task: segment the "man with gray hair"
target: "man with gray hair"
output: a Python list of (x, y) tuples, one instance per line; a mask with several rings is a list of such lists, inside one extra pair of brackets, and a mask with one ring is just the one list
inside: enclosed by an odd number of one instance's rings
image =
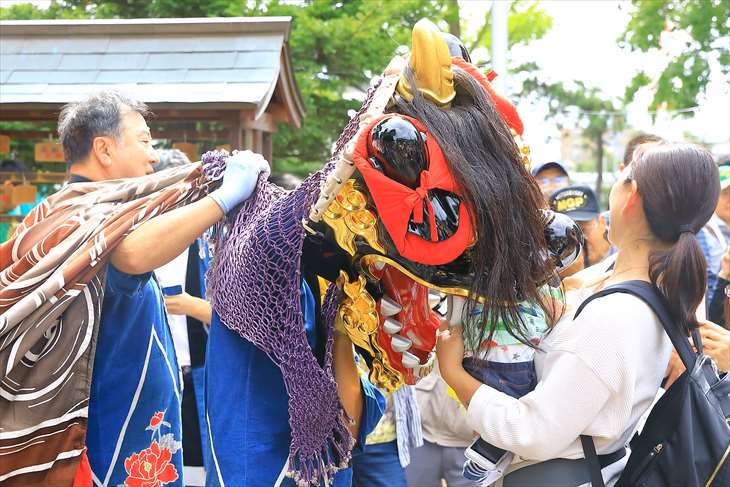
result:
[[(133, 231), (112, 251), (107, 273), (90, 390), (86, 444), (92, 478), (100, 485), (137, 485), (149, 481), (149, 485), (182, 485), (181, 388), (175, 351), (163, 304), (162, 294), (152, 272), (185, 251), (204, 231), (223, 218), (225, 213), (250, 196), (254, 189), (260, 172), (268, 170), (268, 163), (259, 155), (246, 150), (229, 158), (221, 187), (200, 200), (152, 218)], [(144, 104), (116, 92), (103, 92), (66, 106), (61, 112), (58, 129), (68, 163), (71, 185), (115, 179), (140, 177), (153, 172), (158, 159), (145, 118), (149, 111)]]
[(84, 179), (94, 181), (144, 176), (153, 172), (153, 166), (158, 160), (157, 154), (151, 143), (151, 134), (144, 117), (150, 113), (145, 104), (116, 92), (101, 92), (90, 96), (82, 101), (67, 105), (62, 109), (59, 119), (58, 130), (72, 178), (71, 182)]

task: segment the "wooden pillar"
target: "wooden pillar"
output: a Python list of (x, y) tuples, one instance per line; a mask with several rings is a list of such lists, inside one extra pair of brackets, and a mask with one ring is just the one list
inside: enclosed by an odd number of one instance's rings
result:
[(229, 139), (229, 143), (232, 150), (239, 149), (243, 148), (244, 143), (243, 134), (243, 129), (239, 114), (237, 112), (236, 115), (232, 118), (230, 122), (231, 126)]
[(243, 129), (245, 148), (262, 154), (266, 160), (272, 163), (273, 150), (272, 141), (272, 135), (276, 130), (276, 123), (271, 114), (267, 113), (262, 114), (258, 119), (254, 119), (254, 115), (253, 111), (242, 111), (240, 119)]
[(260, 130), (254, 130), (253, 138), (254, 137), (253, 151), (259, 153), (263, 153), (263, 132)]
[(250, 128), (244, 128), (243, 130), (244, 138), (242, 148), (248, 150), (255, 150), (254, 145), (255, 142), (254, 137), (254, 130)]
[(273, 134), (269, 132), (263, 132), (262, 138), (263, 140), (262, 154), (267, 161), (269, 161), (272, 166), (273, 171)]

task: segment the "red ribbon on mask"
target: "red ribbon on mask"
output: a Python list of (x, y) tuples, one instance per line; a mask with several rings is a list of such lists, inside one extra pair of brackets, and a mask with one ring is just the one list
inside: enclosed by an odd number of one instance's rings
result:
[(434, 211), (426, 188), (430, 187), (429, 175), (428, 171), (422, 171), (420, 177), (420, 186), (416, 188), (415, 193), (408, 196), (406, 200), (406, 205), (412, 209), (413, 215), (413, 219), (416, 224), (422, 224), (424, 221), (424, 206), (428, 207), (430, 233), (431, 235), (431, 241), (438, 241), (438, 235)]
[[(474, 233), (466, 204), (442, 151), (435, 139), (418, 120), (399, 114), (387, 114), (372, 121), (359, 137), (354, 152), (354, 162), (363, 177), (377, 209), (379, 218), (383, 223), (399, 253), (409, 260), (427, 265), (439, 265), (449, 263), (461, 255), (474, 240)], [(368, 152), (368, 143), (372, 129), (383, 120), (393, 116), (398, 116), (409, 121), (420, 131), (427, 134), (425, 145), (428, 152), (429, 168), (420, 173), (419, 188), (413, 189), (390, 178), (371, 164)], [(459, 208), (459, 217), (457, 231), (447, 239), (439, 241), (434, 210), (427, 193), (432, 189), (440, 189), (456, 194), (462, 201)], [(424, 223), (424, 206), (428, 208), (431, 241), (426, 240), (415, 234), (408, 231), (408, 224), (412, 214), (414, 223), (419, 224)]]

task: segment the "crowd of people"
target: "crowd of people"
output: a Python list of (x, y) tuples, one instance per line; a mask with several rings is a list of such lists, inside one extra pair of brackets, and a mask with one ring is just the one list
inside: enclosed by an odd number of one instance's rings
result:
[[(715, 157), (697, 145), (669, 142), (657, 135), (640, 134), (627, 144), (625, 158), (605, 206), (591, 187), (572, 183), (569, 167), (564, 161), (534, 162), (527, 186), (545, 199), (533, 209), (565, 214), (577, 223), (580, 257), (561, 271), (559, 285), (541, 283), (536, 292), (542, 300), (519, 302), (520, 332), (502, 315), (498, 320), (477, 302), (461, 319), (465, 322), (499, 321), (482, 343), (471, 343), (461, 326), (450, 326), (445, 318), (437, 334), (436, 365), (413, 385), (402, 385), (394, 391), (379, 390), (368, 378), (373, 363), (353, 351), (354, 339), (337, 320), (331, 334), (317, 317), (333, 307), (321, 284), (330, 261), (301, 267), (291, 308), (301, 311), (304, 328), (299, 333), (316, 359), (310, 364), (245, 338), (230, 322), (231, 301), (209, 299), (209, 268), (217, 258), (218, 242), (240, 237), (241, 232), (220, 222), (261, 190), (260, 181), (277, 181), (272, 194), (293, 190), (301, 181), (273, 177), (263, 157), (248, 150), (225, 155), (225, 172), (211, 177), (179, 151), (154, 149), (145, 104), (115, 92), (101, 92), (64, 107), (57, 126), (70, 172), (64, 195), (83, 198), (85, 215), (72, 223), (90, 236), (101, 225), (118, 240), (90, 241), (101, 260), (78, 265), (52, 293), (54, 306), (71, 293), (94, 287), (84, 320), (100, 322), (87, 336), (95, 345), (80, 388), (89, 387), (88, 400), (66, 429), (82, 425), (74, 440), (82, 460), (52, 474), (23, 471), (25, 485), (208, 485), (277, 486), (325, 482), (334, 486), (399, 487), (478, 486), (587, 485), (594, 480), (582, 462), (586, 456), (583, 436), (592, 438), (605, 485), (615, 485), (630, 458), (625, 448), (658, 399), (684, 372), (685, 367), (653, 309), (637, 297), (619, 292), (583, 303), (599, 291), (628, 282), (650, 283), (660, 294), (672, 318), (684, 330), (699, 330), (703, 350), (721, 371), (730, 371), (730, 157)], [(16, 239), (0, 248), (5, 291), (22, 258), (33, 266), (60, 246), (59, 229), (73, 224), (53, 219), (38, 247)], [(326, 395), (335, 394), (348, 426), (312, 458), (289, 454), (293, 444), (303, 451), (318, 431), (307, 415), (327, 407)], [(336, 391), (321, 390), (322, 403), (298, 406), (290, 401), (297, 382), (326, 373), (331, 364)], [(475, 438), (500, 451), (493, 470), (481, 463)], [(53, 197), (35, 213), (39, 223), (59, 203)], [(83, 280), (86, 270), (104, 262), (106, 273)], [(27, 349), (26, 360), (42, 356), (46, 349)], [(458, 301), (435, 301), (432, 308), (442, 310)], [(0, 321), (0, 331), (15, 319), (10, 315)], [(7, 469), (0, 481), (14, 482)], [(109, 182), (126, 180), (120, 190)]]

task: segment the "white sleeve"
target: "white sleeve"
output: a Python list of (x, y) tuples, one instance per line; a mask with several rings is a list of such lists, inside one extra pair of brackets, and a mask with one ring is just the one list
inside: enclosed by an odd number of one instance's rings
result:
[(473, 396), (468, 407), (468, 415), (472, 426), (482, 438), (500, 448), (513, 452), (523, 458), (540, 461), (551, 459), (564, 450), (593, 422), (610, 396), (610, 390), (585, 362), (571, 352), (558, 351), (548, 353), (543, 378), (534, 391), (518, 399), (509, 396), (483, 384)]

